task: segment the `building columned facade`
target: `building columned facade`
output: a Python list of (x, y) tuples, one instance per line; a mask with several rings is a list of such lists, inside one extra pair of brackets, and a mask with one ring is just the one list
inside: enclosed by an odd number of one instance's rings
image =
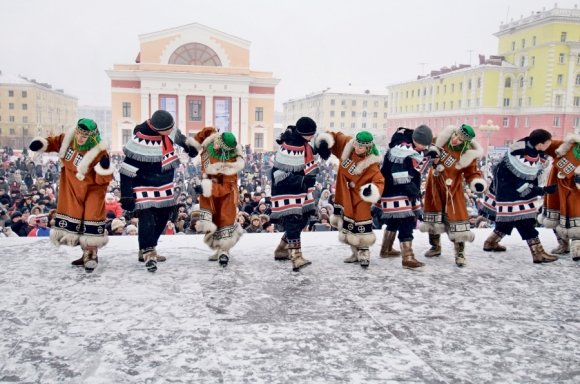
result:
[(252, 71), (249, 66), (250, 42), (194, 22), (189, 25), (147, 34), (139, 35), (140, 47), (135, 64), (115, 64), (112, 70), (106, 71), (111, 80), (112, 102), (112, 128), (111, 136), (112, 150), (118, 153), (129, 138), (135, 125), (145, 120), (157, 109), (166, 110), (174, 116), (177, 126), (188, 135), (192, 135), (205, 126), (213, 126), (221, 130), (234, 132), (242, 145), (250, 145), (254, 151), (269, 151), (273, 148), (274, 106), (275, 89), (279, 81), (269, 72)]
[(76, 123), (78, 98), (65, 94), (62, 89), (54, 89), (50, 84), (40, 83), (33, 79), (7, 74), (0, 71), (0, 147), (9, 147), (16, 151), (20, 151), (27, 147), (34, 136), (45, 136), (64, 132)]
[(343, 88), (329, 88), (320, 92), (310, 94), (302, 98), (290, 100), (283, 104), (283, 127), (294, 125), (301, 116), (308, 116), (315, 120), (319, 129), (324, 130), (341, 131), (352, 136), (361, 130), (366, 130), (372, 133), (380, 144), (385, 143), (386, 137), (388, 101), (386, 91), (375, 91), (348, 86)]
[(467, 123), (479, 129), (483, 138), (482, 143), (496, 147), (505, 147), (515, 140), (525, 136), (533, 129), (542, 128), (552, 131), (555, 137), (563, 137), (568, 133), (580, 130), (580, 10), (555, 8), (547, 11), (535, 12), (526, 18), (500, 25), (500, 31), (495, 34), (499, 41), (497, 54), (489, 57), (480, 55), (478, 66), (461, 65), (434, 71), (426, 76), (418, 76), (417, 80), (389, 86), (389, 127), (405, 126), (413, 128), (420, 124), (428, 124), (437, 132), (447, 125)]

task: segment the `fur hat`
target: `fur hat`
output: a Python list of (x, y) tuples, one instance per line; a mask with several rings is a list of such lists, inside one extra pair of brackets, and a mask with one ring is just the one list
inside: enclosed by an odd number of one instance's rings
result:
[(317, 127), (315, 121), (308, 117), (302, 117), (297, 121), (296, 126), (296, 132), (303, 136), (307, 136), (314, 135), (316, 132)]
[(419, 125), (414, 131), (413, 129), (412, 139), (417, 143), (424, 146), (430, 146), (432, 143), (433, 136), (432, 131), (427, 125)]
[(110, 200), (114, 200), (115, 197), (114, 196), (112, 193), (108, 192), (109, 193), (106, 193), (105, 199), (106, 201)]
[(169, 112), (163, 110), (159, 110), (154, 112), (148, 122), (149, 126), (153, 129), (157, 131), (164, 131), (171, 130), (174, 125), (174, 120), (172, 116)]
[(12, 221), (13, 220), (16, 218), (21, 217), (22, 217), (22, 213), (20, 211), (16, 211), (14, 212), (13, 212), (11, 216), (10, 216)]
[(250, 223), (254, 221), (255, 220), (260, 220), (260, 216), (256, 214), (253, 214), (250, 219)]
[(237, 141), (234, 134), (230, 132), (224, 132), (220, 135), (219, 139), (220, 145), (224, 150), (230, 150), (230, 151), (235, 149), (237, 145)]
[(91, 119), (86, 118), (82, 118), (78, 120), (76, 129), (84, 135), (88, 137), (87, 143), (78, 146), (78, 149), (85, 150), (89, 149), (101, 142), (101, 137), (96, 122)]
[(126, 225), (125, 224), (122, 220), (118, 219), (113, 219), (111, 223), (111, 227), (112, 231), (116, 231), (117, 229), (122, 228)]
[(367, 147), (367, 154), (379, 155), (379, 152), (374, 143), (374, 138), (372, 134), (370, 132), (366, 131), (359, 131), (355, 137), (355, 141), (358, 145), (363, 147)]
[(534, 147), (538, 144), (544, 143), (547, 141), (552, 139), (552, 134), (549, 132), (543, 129), (535, 129), (529, 134), (528, 139), (529, 143)]
[(128, 232), (135, 230), (133, 231), (138, 232), (138, 229), (135, 225), (131, 224), (130, 224), (125, 227), (125, 229), (126, 233), (130, 233)]

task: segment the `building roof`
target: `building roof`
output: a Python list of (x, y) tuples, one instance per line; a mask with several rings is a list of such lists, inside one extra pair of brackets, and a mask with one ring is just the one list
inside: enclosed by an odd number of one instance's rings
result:
[(0, 71), (0, 84), (14, 84), (27, 85), (31, 85), (32, 83), (28, 80), (19, 76), (17, 76)]

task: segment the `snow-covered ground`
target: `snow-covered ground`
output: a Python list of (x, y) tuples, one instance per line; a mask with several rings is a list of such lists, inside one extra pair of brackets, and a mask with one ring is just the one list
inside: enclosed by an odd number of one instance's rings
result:
[[(478, 229), (475, 243), (467, 245), (468, 266), (461, 270), (454, 265), (452, 245), (444, 235), (444, 255), (426, 261), (422, 254), (428, 247), (426, 235), (415, 231), (415, 253), (428, 264), (420, 272), (401, 269), (401, 258), (379, 259), (380, 241), (371, 248), (371, 264), (368, 270), (341, 261), (350, 254), (350, 248), (338, 242), (336, 232), (304, 233), (303, 251), (313, 264), (297, 274), (292, 272), (290, 262), (274, 262), (272, 254), (282, 234), (246, 234), (233, 250), (231, 264), (224, 269), (206, 259), (211, 254), (200, 236), (162, 236), (158, 250), (169, 258), (153, 275), (137, 259), (137, 237), (112, 237), (108, 246), (100, 252), (99, 268), (90, 275), (68, 263), (79, 256), (80, 249), (55, 248), (45, 239), (0, 238), (0, 382), (35, 383), (347, 383), (580, 383), (580, 264), (565, 256), (555, 263), (534, 266), (527, 246), (516, 233), (501, 242), (509, 247), (507, 253), (485, 253), (480, 249), (490, 230)], [(542, 229), (541, 237), (547, 251), (557, 244), (552, 232)]]

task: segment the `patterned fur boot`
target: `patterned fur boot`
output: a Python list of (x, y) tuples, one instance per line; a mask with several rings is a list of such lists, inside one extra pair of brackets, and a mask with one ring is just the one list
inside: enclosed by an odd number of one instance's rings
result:
[(84, 267), (86, 272), (89, 273), (93, 272), (96, 267), (97, 267), (98, 263), (97, 251), (97, 247), (93, 246), (87, 246), (83, 251), (83, 256), (82, 258)]
[(300, 270), (301, 268), (306, 267), (306, 266), (311, 264), (312, 263), (303, 257), (303, 256), (300, 248), (291, 248), (293, 249), (289, 249), (290, 258), (292, 262), (293, 266), (293, 271), (296, 272)]
[(492, 231), (492, 232), (485, 241), (483, 246), (483, 250), (485, 251), (492, 252), (502, 252), (506, 251), (506, 247), (503, 246), (499, 244), (499, 241), (506, 235), (495, 231)]
[(463, 267), (466, 265), (465, 250), (465, 242), (454, 242), (455, 258), (455, 262), (458, 267)]
[(403, 268), (409, 269), (413, 269), (423, 267), (425, 264), (415, 259), (414, 253), (412, 247), (412, 241), (405, 241), (400, 243), (401, 244), (402, 258), (402, 264)]
[(439, 234), (429, 234), (429, 243), (432, 247), (423, 255), (426, 257), (437, 257), (441, 255), (441, 235)]
[(280, 261), (284, 260), (288, 260), (290, 259), (289, 255), (288, 244), (284, 239), (281, 239), (281, 240), (274, 252), (274, 259)]
[[(145, 262), (143, 255), (143, 251), (141, 250), (139, 250), (138, 257), (138, 261), (141, 262)], [(166, 257), (161, 255), (157, 255), (157, 261), (160, 262), (164, 262), (166, 261)]]
[(345, 259), (344, 258), (344, 263), (357, 263), (359, 260), (357, 254), (358, 249), (356, 247), (352, 246), (351, 247), (352, 252), (351, 256)]
[(393, 248), (393, 246), (396, 236), (396, 232), (390, 231), (385, 230), (382, 244), (380, 252), (380, 257), (384, 258), (389, 257), (397, 257), (401, 255), (400, 251)]
[(357, 256), (359, 263), (362, 268), (366, 268), (369, 266), (370, 262), (370, 252), (368, 248), (359, 248), (357, 251)]
[(157, 260), (158, 256), (156, 251), (155, 249), (151, 249), (151, 250), (144, 251), (143, 254), (145, 262), (145, 266), (149, 272), (156, 272), (157, 268)]
[(544, 263), (553, 262), (559, 259), (557, 258), (559, 257), (546, 253), (539, 239), (539, 238), (528, 239), (527, 242), (532, 254), (534, 263)]

